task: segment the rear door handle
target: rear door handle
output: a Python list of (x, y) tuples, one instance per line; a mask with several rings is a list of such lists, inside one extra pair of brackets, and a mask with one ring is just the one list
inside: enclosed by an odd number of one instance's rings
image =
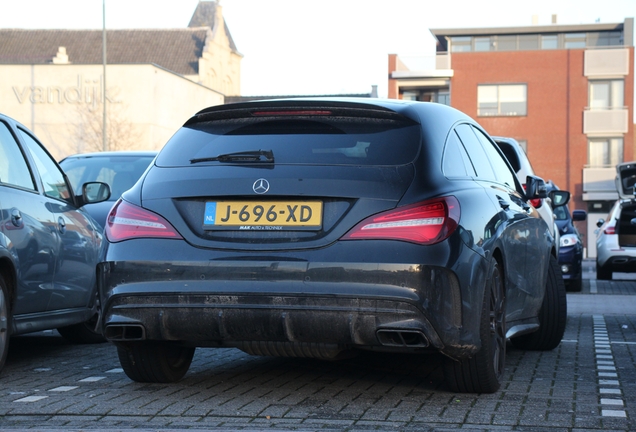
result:
[(60, 216), (58, 219), (58, 231), (62, 234), (64, 234), (66, 231), (66, 225), (64, 219)]
[(11, 220), (12, 224), (16, 227), (21, 227), (23, 222), (22, 223), (22, 218), (21, 213), (18, 209), (14, 208), (11, 211)]

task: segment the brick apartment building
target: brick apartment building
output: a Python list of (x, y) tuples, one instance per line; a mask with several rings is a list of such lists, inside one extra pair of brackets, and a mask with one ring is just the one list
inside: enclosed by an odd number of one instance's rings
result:
[(579, 226), (587, 245), (589, 258), (595, 256), (594, 234), (596, 219), (606, 216), (611, 204), (618, 198), (614, 184), (615, 164), (635, 159), (634, 124), (634, 69), (633, 18), (627, 18), (623, 23), (578, 25), (557, 25), (498, 28), (444, 29), (430, 30), (437, 41), (436, 57), (428, 69), (421, 60), (389, 54), (389, 98), (421, 100), (448, 104), (475, 118), (490, 134), (515, 138), (522, 144), (537, 174), (572, 193), (570, 208), (588, 210), (587, 226)]

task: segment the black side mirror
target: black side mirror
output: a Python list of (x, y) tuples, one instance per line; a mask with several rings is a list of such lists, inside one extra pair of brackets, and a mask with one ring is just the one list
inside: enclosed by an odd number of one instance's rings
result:
[(528, 199), (544, 198), (548, 197), (547, 189), (545, 181), (541, 178), (536, 176), (527, 176), (526, 181), (526, 195)]
[(105, 201), (109, 199), (111, 194), (110, 188), (107, 183), (99, 182), (87, 182), (82, 185), (82, 195), (78, 197), (80, 202), (80, 207), (86, 204), (92, 203), (96, 203)]
[(554, 208), (566, 205), (569, 201), (571, 196), (569, 191), (561, 190), (552, 190), (548, 195), (551, 200), (552, 204), (552, 208)]
[(596, 223), (596, 226), (600, 228), (605, 222), (605, 220), (603, 219), (598, 219)]
[(573, 222), (574, 221), (582, 221), (586, 220), (587, 216), (587, 212), (583, 210), (573, 210), (572, 215)]

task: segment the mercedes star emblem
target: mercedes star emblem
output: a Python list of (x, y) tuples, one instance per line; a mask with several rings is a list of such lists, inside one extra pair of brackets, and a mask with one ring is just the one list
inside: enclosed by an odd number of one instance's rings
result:
[(263, 178), (259, 178), (261, 179), (256, 180), (253, 185), (253, 191), (257, 194), (264, 194), (268, 191), (270, 186), (268, 181)]

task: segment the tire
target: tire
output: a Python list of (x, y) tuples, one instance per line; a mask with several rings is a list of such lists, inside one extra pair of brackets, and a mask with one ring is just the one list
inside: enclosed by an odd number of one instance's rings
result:
[(538, 316), (539, 320), (539, 329), (532, 333), (519, 336), (511, 339), (512, 345), (519, 349), (545, 351), (554, 349), (559, 345), (562, 339), (565, 329), (567, 317), (567, 298), (560, 268), (555, 257), (551, 257), (543, 302)]
[(582, 278), (577, 278), (579, 279), (572, 279), (565, 282), (566, 291), (571, 292), (581, 292), (582, 290)]
[(117, 345), (118, 356), (122, 367), (127, 376), (134, 381), (150, 383), (169, 383), (178, 381), (185, 375), (191, 364), (195, 349), (191, 347), (184, 347), (166, 342), (156, 342), (137, 342)]
[(596, 276), (597, 280), (612, 280), (612, 271), (610, 270), (604, 269), (598, 266), (597, 262), (596, 269)]
[(498, 262), (494, 259), (490, 266), (489, 277), (484, 290), (484, 298), (481, 312), (479, 333), (481, 342), (481, 348), (473, 357), (459, 360), (446, 359), (444, 363), (444, 374), (447, 385), (453, 392), (472, 393), (493, 393), (500, 388), (505, 366), (506, 349), (505, 294), (503, 275)]
[(11, 317), (11, 313), (9, 303), (8, 287), (2, 275), (0, 275), (0, 372), (2, 371), (7, 357), (10, 339)]

